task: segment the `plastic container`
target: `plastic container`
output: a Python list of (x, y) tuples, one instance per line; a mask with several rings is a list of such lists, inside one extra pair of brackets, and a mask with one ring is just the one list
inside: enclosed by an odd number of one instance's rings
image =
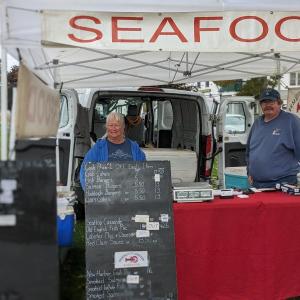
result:
[(57, 225), (58, 245), (61, 247), (68, 247), (72, 246), (73, 240), (74, 228), (75, 218), (74, 214), (74, 210), (72, 206), (62, 206), (58, 208), (57, 223)]
[(245, 189), (249, 188), (249, 184), (248, 179), (246, 172), (246, 167), (229, 167), (225, 169), (225, 187), (228, 188), (234, 188)]

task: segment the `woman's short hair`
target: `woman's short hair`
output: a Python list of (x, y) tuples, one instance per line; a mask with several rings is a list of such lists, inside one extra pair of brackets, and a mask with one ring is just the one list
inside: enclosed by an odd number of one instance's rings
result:
[(113, 120), (118, 122), (122, 127), (123, 128), (125, 128), (125, 121), (124, 116), (120, 113), (114, 111), (112, 112), (107, 115), (106, 122), (106, 128), (108, 123), (108, 122)]

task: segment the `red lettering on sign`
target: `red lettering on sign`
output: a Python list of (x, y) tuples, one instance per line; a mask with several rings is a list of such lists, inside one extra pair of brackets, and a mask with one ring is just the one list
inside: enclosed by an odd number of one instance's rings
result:
[[(268, 33), (268, 26), (266, 22), (261, 18), (256, 16), (243, 16), (238, 18), (237, 18), (231, 23), (230, 28), (230, 33), (232, 37), (238, 41), (243, 42), (256, 42), (265, 38)], [(236, 27), (239, 22), (243, 20), (247, 20), (248, 19), (252, 19), (258, 21), (262, 26), (263, 30), (262, 32), (259, 36), (255, 38), (251, 38), (247, 39), (248, 38), (242, 38), (237, 35), (236, 31)]]
[(281, 31), (281, 28), (282, 24), (289, 20), (300, 20), (300, 16), (290, 16), (283, 18), (279, 20), (275, 26), (275, 32), (280, 39), (290, 42), (299, 42), (300, 40), (300, 38), (289, 38), (283, 35)]
[(127, 21), (125, 20), (134, 21), (142, 21), (143, 19), (143, 17), (113, 17), (111, 18), (112, 22), (112, 42), (129, 42), (133, 43), (134, 42), (138, 42), (142, 43), (145, 41), (142, 39), (119, 39), (118, 34), (119, 31), (141, 31), (141, 28), (135, 27), (126, 28), (124, 27), (119, 27), (118, 25), (118, 21), (121, 20)]
[(194, 41), (196, 42), (200, 42), (200, 31), (218, 31), (221, 29), (217, 27), (211, 27), (207, 28), (207, 27), (204, 28), (200, 27), (200, 21), (203, 20), (223, 20), (223, 17), (219, 16), (213, 16), (211, 17), (195, 17), (194, 20)]
[(76, 42), (83, 43), (87, 43), (96, 41), (101, 39), (102, 37), (103, 36), (101, 31), (94, 28), (87, 27), (76, 24), (76, 21), (79, 20), (90, 20), (94, 22), (96, 24), (101, 24), (101, 22), (98, 18), (90, 16), (76, 16), (72, 18), (71, 18), (69, 22), (70, 26), (73, 28), (81, 30), (90, 32), (95, 33), (96, 36), (94, 38), (90, 39), (81, 39), (77, 37), (73, 34), (68, 34), (68, 37), (72, 40)]
[[(177, 35), (181, 42), (188, 42), (184, 35), (182, 33), (179, 29), (174, 21), (171, 17), (165, 17), (161, 22), (157, 29), (153, 35), (150, 40), (151, 43), (155, 42), (160, 35)], [(171, 27), (172, 27), (173, 31), (169, 32), (162, 32), (163, 29), (168, 22)]]
[[(267, 22), (263, 18), (253, 15), (251, 16), (247, 15), (235, 18), (229, 25), (229, 34), (235, 40), (244, 43), (257, 42), (263, 40), (269, 33), (270, 28)], [(111, 24), (106, 24), (111, 26), (111, 43), (146, 43), (143, 34), (143, 26), (144, 16), (111, 16)], [(103, 32), (97, 28), (91, 27), (102, 23), (101, 19), (93, 16), (83, 15), (73, 17), (69, 20), (69, 24), (72, 29), (79, 30), (75, 32), (67, 34), (69, 39), (75, 42), (82, 43), (90, 43), (103, 39)], [(189, 20), (182, 20), (177, 24), (172, 17), (168, 16), (162, 18), (157, 27), (153, 22), (153, 33), (148, 43), (156, 43), (159, 37), (164, 36), (177, 36), (179, 42), (184, 43), (188, 43), (185, 32), (180, 29), (181, 24), (184, 26), (182, 30), (189, 30), (188, 27), (192, 24), (184, 24)], [(224, 20), (224, 16), (195, 16), (193, 20), (194, 40), (195, 43), (203, 42), (203, 32), (217, 32), (224, 30), (220, 21)], [(282, 40), (288, 42), (300, 42), (300, 36), (288, 36), (287, 31), (284, 31), (284, 27), (287, 23), (291, 26), (298, 21), (300, 21), (300, 16), (295, 15), (282, 18), (276, 23), (274, 30), (277, 37)], [(238, 27), (242, 21), (246, 22), (248, 21), (257, 23), (257, 27), (261, 28), (261, 32), (253, 30), (252, 26), (243, 26), (244, 30), (239, 32)], [(137, 38), (130, 37), (130, 32), (136, 32)], [(79, 24), (91, 24), (91, 26), (83, 26)], [(250, 32), (254, 32), (254, 36), (249, 37)], [(217, 26), (213, 26), (210, 24), (217, 24)], [(149, 27), (146, 31), (151, 30)], [(218, 23), (212, 23), (216, 21)]]

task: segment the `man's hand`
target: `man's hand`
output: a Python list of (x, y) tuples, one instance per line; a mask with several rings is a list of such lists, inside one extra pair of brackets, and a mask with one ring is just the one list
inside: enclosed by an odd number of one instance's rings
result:
[(251, 186), (253, 183), (253, 177), (249, 175), (248, 177), (248, 181), (250, 184)]

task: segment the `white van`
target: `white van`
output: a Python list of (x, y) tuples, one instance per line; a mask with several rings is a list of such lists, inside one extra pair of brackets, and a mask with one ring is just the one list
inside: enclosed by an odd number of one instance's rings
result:
[[(213, 162), (216, 155), (222, 151), (229, 159), (219, 158), (219, 170), (223, 175), (225, 167), (245, 165), (245, 147), (247, 136), (254, 119), (254, 114), (256, 107), (255, 100), (250, 97), (234, 97), (223, 99), (219, 108), (219, 116), (214, 115), (212, 111), (208, 111), (207, 99), (200, 93), (154, 87), (143, 87), (141, 88), (93, 89), (82, 90), (79, 94), (74, 90), (62, 90), (61, 95), (61, 111), (60, 126), (58, 134), (59, 155), (60, 169), (58, 176), (63, 189), (74, 189), (77, 194), (79, 201), (83, 202), (83, 194), (80, 187), (78, 175), (81, 162), (85, 154), (96, 140), (102, 137), (105, 133), (106, 116), (112, 111), (118, 111), (126, 117), (127, 122), (126, 135), (140, 145), (145, 153), (148, 160), (169, 160), (171, 164), (172, 183), (210, 181)], [(239, 123), (236, 131), (231, 125), (231, 130), (223, 132), (223, 126), (226, 122), (226, 115), (239, 115), (244, 124)], [(220, 184), (224, 185), (224, 179), (220, 176)], [(213, 125), (217, 123), (217, 131), (213, 130)]]

